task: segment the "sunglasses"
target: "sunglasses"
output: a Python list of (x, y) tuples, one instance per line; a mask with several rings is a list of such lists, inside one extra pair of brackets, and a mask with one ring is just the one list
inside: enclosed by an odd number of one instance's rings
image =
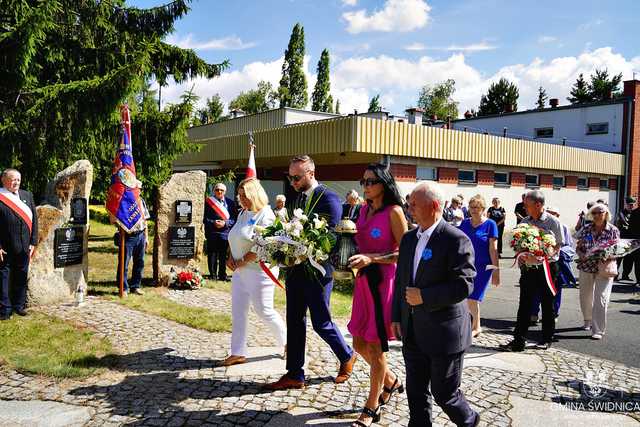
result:
[(223, 192), (226, 190), (220, 189), (216, 189), (213, 191), (218, 192)]
[(287, 175), (287, 179), (288, 179), (290, 183), (297, 182), (304, 178), (304, 177), (308, 171), (306, 171), (305, 174), (301, 175)]
[(367, 179), (361, 179), (360, 181), (360, 185), (364, 187), (372, 186), (378, 184), (382, 183), (382, 181), (378, 179), (375, 179), (369, 178)]

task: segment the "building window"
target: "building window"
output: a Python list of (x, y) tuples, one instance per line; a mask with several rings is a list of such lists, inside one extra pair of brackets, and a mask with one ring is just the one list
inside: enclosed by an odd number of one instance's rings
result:
[(530, 174), (526, 174), (525, 177), (525, 183), (526, 187), (538, 187), (539, 185), (539, 177), (538, 175)]
[(600, 184), (599, 186), (601, 191), (608, 191), (609, 189), (609, 180), (607, 179), (600, 179)]
[(499, 186), (510, 185), (510, 174), (507, 172), (494, 172), (494, 184)]
[(586, 134), (588, 135), (603, 134), (608, 134), (609, 126), (608, 122), (604, 122), (602, 123), (591, 123), (587, 124)]
[(458, 170), (458, 179), (459, 183), (476, 183), (476, 171), (474, 170)]
[(564, 176), (554, 176), (553, 179), (553, 186), (554, 188), (559, 189), (563, 187), (565, 187), (565, 180)]
[(589, 186), (588, 182), (588, 178), (584, 177), (578, 177), (577, 182), (577, 188), (580, 189), (584, 190), (588, 190)]
[(416, 170), (416, 179), (417, 181), (422, 180), (437, 180), (437, 172), (436, 168), (432, 167), (417, 167)]
[(553, 131), (553, 127), (547, 127), (545, 128), (536, 128), (535, 131), (535, 137), (538, 138), (553, 138), (554, 133)]

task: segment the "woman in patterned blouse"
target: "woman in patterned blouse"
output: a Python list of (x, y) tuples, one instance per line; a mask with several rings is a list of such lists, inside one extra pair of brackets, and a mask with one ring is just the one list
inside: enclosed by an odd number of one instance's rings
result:
[(618, 242), (620, 238), (619, 229), (610, 223), (610, 212), (605, 204), (596, 204), (589, 209), (588, 216), (592, 221), (579, 230), (576, 235), (577, 242), (576, 249), (578, 256), (577, 267), (579, 271), (580, 297), (581, 308), (584, 319), (584, 329), (592, 331), (592, 339), (600, 340), (606, 331), (606, 314), (614, 278), (599, 273), (599, 261), (586, 259), (586, 255), (592, 248), (608, 242)]

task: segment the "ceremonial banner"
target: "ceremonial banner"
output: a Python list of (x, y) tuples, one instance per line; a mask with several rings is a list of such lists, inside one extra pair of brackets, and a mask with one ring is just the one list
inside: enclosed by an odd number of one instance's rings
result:
[(124, 104), (121, 108), (120, 143), (116, 155), (112, 171), (111, 184), (108, 191), (106, 203), (106, 209), (115, 217), (118, 224), (128, 233), (135, 231), (136, 226), (144, 219), (144, 212), (140, 196), (140, 189), (138, 184), (132, 152), (131, 129), (131, 125), (128, 106)]

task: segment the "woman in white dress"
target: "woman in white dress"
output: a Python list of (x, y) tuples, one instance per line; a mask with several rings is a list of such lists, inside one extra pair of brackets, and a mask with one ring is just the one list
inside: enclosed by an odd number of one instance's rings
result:
[[(232, 326), (231, 349), (230, 355), (222, 362), (225, 367), (246, 362), (247, 348), (247, 324), (249, 305), (250, 303), (258, 315), (267, 325), (274, 336), (278, 346), (284, 347), (286, 339), (285, 323), (279, 314), (274, 308), (273, 302), (275, 285), (266, 273), (260, 267), (255, 253), (251, 251), (253, 244), (252, 238), (255, 232), (255, 226), (270, 226), (275, 220), (275, 216), (268, 202), (267, 194), (257, 179), (251, 177), (241, 182), (238, 187), (238, 197), (243, 210), (239, 215), (235, 224), (229, 233), (229, 243), (231, 254), (227, 262), (228, 267), (234, 271), (232, 278)], [(277, 277), (278, 273), (272, 269), (273, 274)]]

